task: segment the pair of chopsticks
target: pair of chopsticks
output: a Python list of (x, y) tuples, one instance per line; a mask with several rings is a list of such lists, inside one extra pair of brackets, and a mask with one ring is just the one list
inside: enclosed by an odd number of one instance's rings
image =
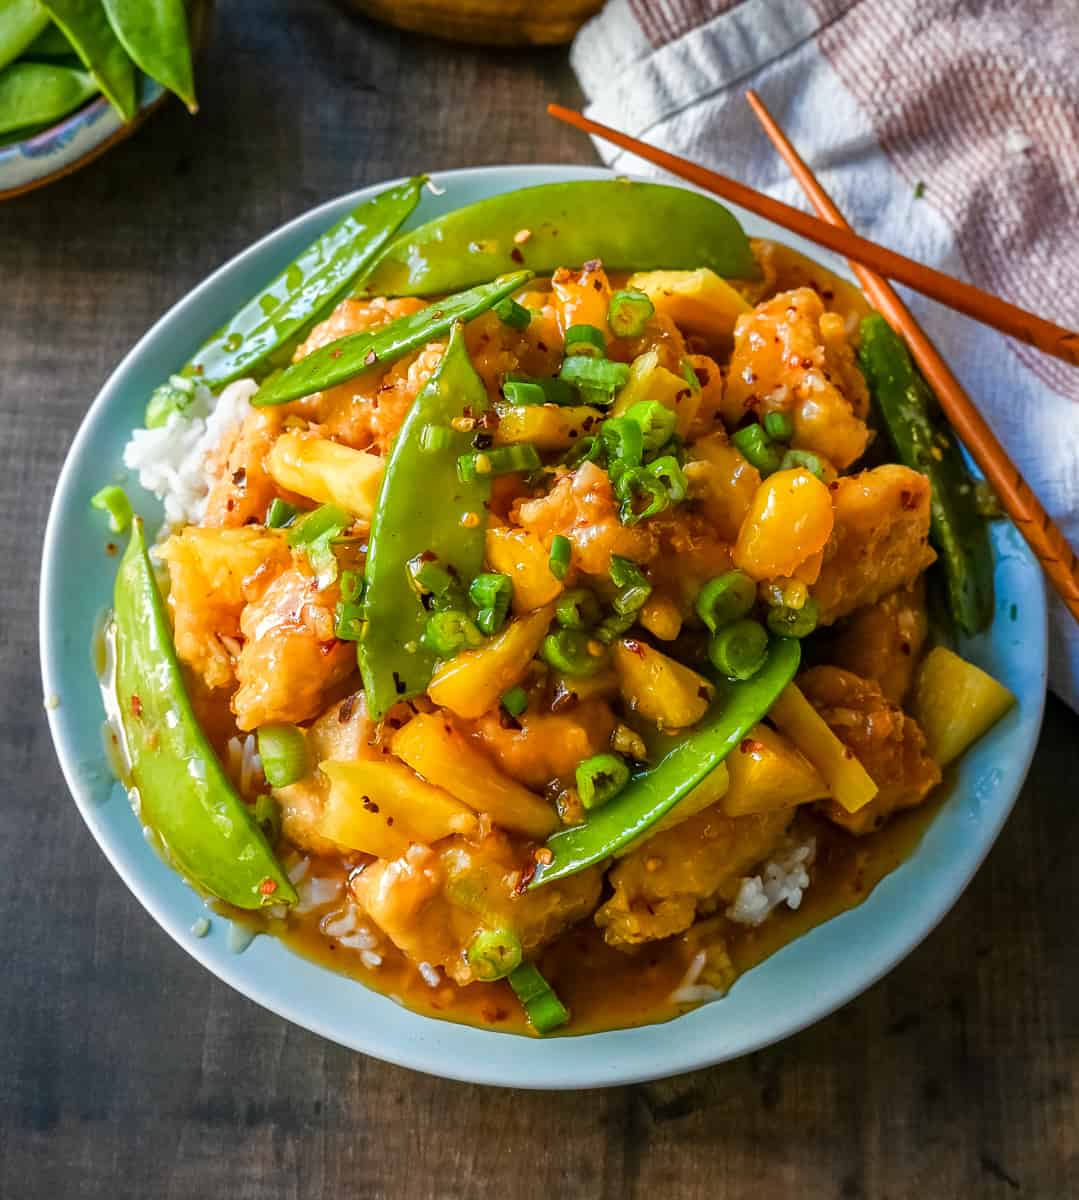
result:
[(1066, 362), (1079, 366), (1079, 335), (952, 277), (857, 236), (753, 90), (747, 92), (747, 99), (767, 134), (822, 219), (810, 215), (704, 167), (640, 141), (559, 105), (548, 105), (549, 115), (586, 132), (596, 135), (699, 186), (847, 257), (853, 270), (878, 311), (905, 338), (912, 355), (936, 393), (941, 407), (1030, 547), (1072, 616), (1079, 622), (1079, 559), (1015, 466), (969, 396), (887, 280), (892, 279)]

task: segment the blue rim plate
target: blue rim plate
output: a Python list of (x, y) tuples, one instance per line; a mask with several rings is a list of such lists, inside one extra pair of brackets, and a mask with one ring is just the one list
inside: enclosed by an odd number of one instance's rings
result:
[[(1040, 569), (1012, 525), (995, 522), (997, 613), (991, 633), (966, 643), (962, 651), (1008, 685), (1020, 700), (1018, 706), (962, 759), (954, 792), (932, 823), (915, 853), (880, 884), (864, 904), (818, 927), (742, 977), (726, 998), (661, 1025), (545, 1040), (477, 1029), (421, 1017), (363, 986), (294, 955), (275, 939), (260, 936), (242, 955), (229, 950), (226, 921), (215, 920), (209, 937), (197, 940), (189, 930), (204, 910), (202, 901), (147, 845), (123, 789), (112, 777), (102, 744), (102, 709), (90, 650), (96, 625), (110, 600), (117, 559), (105, 553), (108, 534), (89, 506), (90, 495), (121, 472), (122, 446), (141, 419), (147, 395), (244, 301), (326, 227), (387, 183), (334, 200), (288, 223), (222, 267), (155, 324), (117, 368), (90, 408), (67, 457), (53, 500), (44, 542), (40, 602), (40, 635), (44, 694), (54, 702), (47, 715), (65, 779), (93, 836), (142, 905), (185, 950), (226, 983), (285, 1018), (350, 1048), (414, 1069), (463, 1081), (528, 1088), (581, 1088), (613, 1085), (667, 1076), (727, 1060), (782, 1039), (826, 1015), (871, 985), (921, 942), (954, 904), (991, 847), (1020, 790), (1036, 744), (1045, 700), (1047, 653), (1046, 593)], [(423, 218), (515, 187), (609, 175), (599, 168), (516, 165), (438, 174), (444, 195), (424, 197)], [(776, 237), (846, 275), (844, 263), (754, 216), (735, 209), (750, 234)], [(162, 514), (155, 500), (133, 487), (134, 503), (153, 529)]]

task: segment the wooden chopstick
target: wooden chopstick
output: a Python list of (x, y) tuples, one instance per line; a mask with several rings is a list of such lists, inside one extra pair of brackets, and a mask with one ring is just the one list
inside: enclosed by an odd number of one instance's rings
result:
[(855, 234), (847, 225), (835, 226), (709, 169), (645, 143), (559, 105), (548, 104), (548, 113), (557, 119), (610, 142), (689, 181), (880, 273), (972, 318), (1073, 365), (1079, 365), (1079, 335), (953, 277), (901, 255)]
[[(876, 308), (906, 341), (921, 370), (933, 388), (948, 419), (999, 496), (1000, 500), (1031, 548), (1069, 611), (1079, 622), (1079, 561), (1058, 526), (1050, 518), (954, 374), (893, 288), (880, 275), (852, 259), (849, 264)], [(766, 133), (820, 216), (838, 228), (848, 231), (851, 227), (753, 90), (745, 95)]]

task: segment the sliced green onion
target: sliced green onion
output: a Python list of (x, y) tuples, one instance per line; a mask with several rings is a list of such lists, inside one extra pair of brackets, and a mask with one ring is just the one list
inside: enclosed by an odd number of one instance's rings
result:
[(608, 324), (612, 332), (619, 337), (637, 337), (642, 334), (648, 321), (655, 312), (654, 304), (645, 293), (635, 289), (618, 290), (612, 295), (608, 310)]
[(629, 381), (630, 369), (626, 364), (599, 358), (590, 358), (584, 355), (574, 355), (564, 359), (559, 375), (560, 379), (581, 389), (590, 389), (586, 403), (602, 407), (611, 403), (615, 392)]
[(786, 470), (793, 469), (803, 469), (809, 472), (822, 482), (828, 482), (827, 472), (820, 456), (812, 452), (798, 449), (792, 449), (786, 451), (782, 459), (780, 469)]
[(453, 432), (449, 427), (436, 424), (429, 423), (420, 430), (419, 445), (421, 450), (428, 453), (436, 453), (449, 449), (453, 443)]
[(484, 930), (476, 934), (466, 951), (467, 960), (476, 978), (483, 982), (492, 982), (510, 975), (521, 965), (523, 953), (521, 943), (514, 931), (507, 927), (493, 930)]
[(697, 614), (713, 635), (721, 628), (747, 615), (752, 608), (756, 598), (756, 584), (740, 570), (732, 570), (707, 582), (699, 592), (695, 604)]
[(460, 596), (461, 586), (455, 574), (442, 565), (431, 552), (424, 552), (408, 561), (407, 568), (410, 581), (417, 592), (422, 596), (429, 595), (436, 598), (447, 596)]
[(272, 787), (285, 787), (304, 777), (307, 772), (307, 752), (304, 734), (297, 726), (289, 724), (271, 724), (259, 728), (257, 732), (258, 751), (266, 779)]
[(469, 482), (479, 477), (490, 476), (498, 476), (518, 472), (528, 472), (541, 467), (541, 460), (535, 447), (529, 443), (518, 444), (481, 451), (474, 451), (458, 456), (458, 475), (462, 482)]
[(594, 635), (599, 642), (605, 645), (610, 645), (631, 628), (636, 623), (637, 609), (623, 613), (616, 612), (609, 615), (595, 628)]
[(691, 362), (688, 357), (682, 357), (680, 365), (680, 373), (690, 387), (695, 392), (701, 391), (701, 383)]
[(617, 464), (616, 471), (637, 467), (642, 463), (644, 444), (641, 426), (627, 416), (611, 418), (603, 422), (600, 428), (600, 437), (607, 456), (609, 470)]
[(817, 627), (819, 615), (819, 604), (811, 597), (807, 597), (801, 609), (783, 605), (771, 607), (767, 612), (766, 621), (769, 630), (778, 636), (801, 638), (808, 636)]
[(309, 545), (327, 536), (337, 536), (353, 524), (353, 517), (338, 506), (326, 504), (306, 514), (292, 525), (287, 536), (289, 547), (300, 548)]
[(319, 585), (325, 587), (337, 577), (337, 560), (333, 550), (332, 541), (355, 523), (353, 517), (342, 509), (334, 505), (326, 504), (308, 513), (294, 522), (288, 529), (287, 538), (289, 546), (303, 551), (318, 578)]
[(497, 573), (484, 573), (476, 577), (472, 582), (469, 589), (469, 598), (478, 610), (476, 619), (476, 623), (482, 632), (489, 636), (498, 631), (506, 620), (513, 594), (513, 585), (508, 575)]
[(773, 445), (762, 427), (758, 424), (753, 424), (735, 432), (731, 437), (731, 442), (754, 467), (765, 477), (781, 468), (781, 456)]
[(562, 458), (563, 465), (574, 467), (586, 462), (597, 462), (602, 456), (602, 442), (598, 436), (586, 436), (575, 443)]
[(194, 380), (178, 375), (171, 375), (167, 382), (159, 386), (152, 392), (145, 411), (144, 424), (147, 429), (163, 427), (174, 413), (182, 414), (192, 405), (196, 396), (196, 384)]
[(107, 485), (94, 494), (90, 501), (92, 507), (108, 514), (110, 531), (117, 533), (124, 532), (131, 524), (133, 514), (130, 501), (123, 489), (116, 485)]
[[(665, 510), (669, 504), (669, 495), (663, 483), (646, 469), (638, 467), (623, 472), (615, 482), (615, 492), (620, 500), (619, 518), (623, 525), (634, 525)], [(643, 508), (638, 508), (637, 502), (640, 498), (647, 501)]]
[(494, 312), (503, 323), (517, 330), (523, 330), (527, 328), (532, 318), (531, 312), (511, 297), (507, 297), (494, 306)]
[(347, 570), (340, 575), (339, 587), (342, 599), (347, 602), (357, 602), (361, 599), (365, 584), (364, 577), (355, 571)]
[(275, 497), (268, 507), (264, 523), (266, 528), (275, 529), (287, 528), (296, 518), (299, 511), (295, 506)]
[(631, 406), (624, 414), (626, 418), (635, 422), (641, 429), (645, 452), (654, 451), (665, 445), (675, 432), (676, 416), (672, 410), (656, 401), (640, 401)]
[(509, 403), (521, 405), (549, 403), (564, 406), (572, 406), (579, 403), (579, 398), (575, 389), (568, 383), (557, 377), (542, 377), (536, 378), (517, 375), (512, 375), (507, 378), (502, 387), (503, 395)]
[(578, 794), (584, 807), (591, 810), (605, 804), (621, 791), (629, 781), (630, 769), (622, 758), (614, 754), (606, 753), (591, 757), (581, 762), (576, 768), (575, 777)]
[(764, 430), (769, 437), (780, 442), (789, 442), (794, 432), (794, 422), (789, 413), (776, 409), (765, 414), (763, 422)]
[(425, 647), (440, 658), (448, 658), (467, 648), (474, 648), (483, 643), (483, 635), (467, 613), (456, 609), (448, 609), (431, 613), (427, 620), (423, 636), (423, 642)]
[(510, 715), (516, 718), (523, 714), (528, 709), (529, 699), (528, 694), (523, 687), (516, 686), (505, 693), (501, 699), (502, 706)]
[(578, 629), (563, 628), (555, 633), (547, 635), (541, 647), (540, 655), (552, 668), (570, 677), (583, 678), (596, 674), (605, 663), (605, 655), (591, 653), (591, 638)]
[(556, 620), (562, 627), (572, 629), (584, 629), (593, 625), (600, 619), (600, 605), (594, 593), (584, 588), (575, 588), (563, 592), (557, 600), (555, 610)]
[(335, 637), (342, 641), (359, 642), (361, 639), (366, 618), (362, 604), (340, 601), (336, 607), (335, 612)]
[(609, 571), (611, 580), (619, 590), (613, 599), (612, 603), (616, 613), (623, 616), (635, 613), (642, 607), (652, 592), (652, 586), (638, 565), (631, 560), (612, 553)]
[(605, 358), (607, 351), (606, 338), (601, 330), (589, 324), (574, 325), (567, 329), (564, 340), (564, 350), (566, 356), (586, 356), (592, 358)]
[(525, 1011), (528, 1020), (538, 1033), (543, 1034), (550, 1032), (568, 1022), (569, 1013), (538, 969), (531, 963), (522, 963), (509, 976), (509, 982)]
[(274, 797), (268, 793), (264, 793), (257, 798), (253, 813), (254, 820), (261, 830), (270, 846), (274, 847), (280, 838), (281, 830), (281, 816), (280, 809)]
[(685, 500), (688, 494), (688, 481), (675, 455), (664, 455), (651, 462), (646, 468), (649, 473), (659, 479), (666, 489), (669, 499), (672, 503), (679, 503)]
[(559, 580), (564, 579), (570, 567), (572, 554), (572, 543), (568, 537), (558, 534), (553, 538), (549, 556), (549, 570), (554, 577)]
[(710, 660), (717, 670), (729, 678), (739, 680), (749, 679), (759, 671), (767, 656), (768, 634), (759, 622), (749, 619), (741, 619), (724, 626), (710, 641), (708, 651)]

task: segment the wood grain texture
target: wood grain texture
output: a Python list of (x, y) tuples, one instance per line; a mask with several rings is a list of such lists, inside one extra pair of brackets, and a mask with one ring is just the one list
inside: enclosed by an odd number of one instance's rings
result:
[(735, 1064), (658, 1084), (576, 1095), (510, 1093), (438, 1081), (365, 1059), (288, 1025), (217, 983), (165, 936), (135, 902), (91, 840), (63, 786), (42, 713), (36, 639), (37, 567), (46, 509), (63, 456), (87, 404), (114, 365), (149, 323), (220, 262), (289, 217), (344, 190), (412, 170), (505, 161), (592, 161), (588, 142), (542, 115), (543, 101), (580, 102), (563, 54), (468, 51), (366, 25), (314, 0), (235, 0), (219, 6), (218, 38), (200, 78), (204, 115), (191, 123), (177, 105), (89, 170), (0, 209), (0, 763), (0, 1197), (272, 1200), (580, 1197), (772, 1200), (794, 1187), (807, 1198), (1061, 1198), (1079, 1193), (1079, 874), (1071, 867), (1079, 840), (1079, 721), (1054, 701), (1028, 786), (998, 845), (959, 906), (918, 951), (866, 995), (807, 1032)]

